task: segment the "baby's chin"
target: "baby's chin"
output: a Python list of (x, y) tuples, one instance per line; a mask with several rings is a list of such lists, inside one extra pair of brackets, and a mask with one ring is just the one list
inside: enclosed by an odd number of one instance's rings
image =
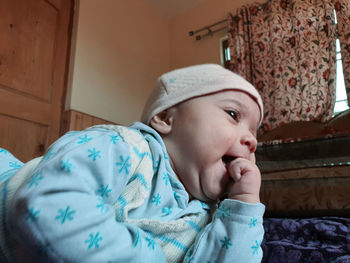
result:
[(195, 194), (188, 193), (189, 197), (189, 201), (196, 200), (197, 200), (207, 203), (212, 203), (218, 201), (215, 199), (213, 199), (202, 193), (193, 193)]
[(223, 200), (227, 198), (228, 194), (228, 188), (230, 184), (230, 180), (228, 176), (226, 174), (222, 177), (222, 181), (221, 182), (217, 182), (217, 188), (207, 192), (206, 197), (209, 199), (207, 200), (218, 202)]
[(226, 198), (227, 197), (227, 193), (225, 192), (224, 194), (223, 192), (217, 193), (207, 192), (209, 193), (202, 194), (202, 198), (200, 200), (204, 202), (211, 203), (216, 203)]

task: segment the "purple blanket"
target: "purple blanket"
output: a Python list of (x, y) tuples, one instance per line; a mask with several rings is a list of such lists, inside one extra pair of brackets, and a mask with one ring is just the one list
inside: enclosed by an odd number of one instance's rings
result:
[(262, 247), (264, 254), (262, 262), (279, 263), (292, 263), (297, 262), (304, 263), (321, 263), (325, 262), (344, 263), (350, 263), (350, 219), (337, 217), (323, 217), (319, 218), (294, 219), (282, 218), (268, 218), (264, 219), (265, 237), (262, 243)]

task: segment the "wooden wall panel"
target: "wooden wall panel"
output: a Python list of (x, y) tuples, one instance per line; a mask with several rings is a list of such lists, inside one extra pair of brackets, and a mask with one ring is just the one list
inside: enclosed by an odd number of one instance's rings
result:
[(61, 134), (63, 134), (71, 130), (83, 130), (89, 127), (100, 124), (117, 124), (88, 114), (73, 110), (69, 110), (65, 112), (64, 111), (63, 118), (63, 126), (62, 124)]

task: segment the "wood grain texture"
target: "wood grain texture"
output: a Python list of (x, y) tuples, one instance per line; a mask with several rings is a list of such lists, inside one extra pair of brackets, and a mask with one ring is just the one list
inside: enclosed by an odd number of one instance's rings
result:
[(15, 118), (2, 115), (0, 115), (0, 134), (1, 147), (7, 149), (11, 149), (12, 153), (20, 160), (24, 162), (29, 161), (33, 157), (37, 157), (43, 155), (47, 144), (48, 127), (42, 124)]
[(66, 86), (67, 62), (69, 53), (70, 33), (73, 5), (74, 0), (30, 0), (26, 1), (20, 0), (0, 0), (0, 122), (0, 147), (5, 148), (21, 160), (25, 162), (43, 153), (52, 142), (58, 138), (60, 129), (62, 108)]
[(61, 134), (63, 134), (67, 132), (67, 131), (76, 130), (83, 130), (89, 127), (100, 124), (117, 124), (98, 117), (93, 116), (88, 114), (73, 110), (69, 110), (64, 112), (63, 117), (63, 126), (62, 124)]
[(278, 216), (307, 216), (326, 215), (330, 216), (335, 215), (350, 216), (350, 166), (306, 169), (300, 169), (296, 170), (262, 174), (261, 200), (266, 206), (267, 214)]

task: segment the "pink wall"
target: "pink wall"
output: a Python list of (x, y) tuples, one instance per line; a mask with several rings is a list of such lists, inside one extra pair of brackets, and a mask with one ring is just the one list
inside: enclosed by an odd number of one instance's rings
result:
[(80, 111), (104, 119), (122, 124), (129, 124), (139, 119), (144, 104), (155, 83), (157, 77), (170, 69), (190, 65), (202, 63), (220, 63), (220, 56), (219, 39), (225, 35), (224, 31), (198, 41), (188, 36), (188, 32), (213, 23), (226, 18), (229, 12), (234, 13), (236, 9), (244, 4), (253, 2), (253, 0), (211, 0), (201, 1), (199, 6), (174, 17), (169, 20), (155, 8), (150, 1), (142, 0), (80, 0), (78, 4), (75, 16), (75, 32), (73, 36), (71, 67), (71, 74), (66, 108)]
[(147, 1), (131, 0), (80, 0), (76, 15), (76, 30), (71, 67), (72, 72), (70, 81), (71, 89), (66, 108), (77, 110), (104, 119), (122, 124), (128, 124), (139, 119), (146, 98), (153, 87), (156, 79), (160, 74), (168, 70), (169, 66), (169, 36), (168, 21), (156, 11)]
[(225, 36), (226, 32), (222, 31), (198, 41), (195, 38), (187, 36), (189, 31), (199, 29), (226, 18), (230, 12), (235, 14), (236, 9), (245, 4), (256, 2), (266, 2), (266, 0), (208, 0), (200, 6), (174, 18), (170, 22), (170, 62), (171, 68), (181, 67), (194, 64), (205, 63), (221, 63), (220, 56), (219, 39)]

